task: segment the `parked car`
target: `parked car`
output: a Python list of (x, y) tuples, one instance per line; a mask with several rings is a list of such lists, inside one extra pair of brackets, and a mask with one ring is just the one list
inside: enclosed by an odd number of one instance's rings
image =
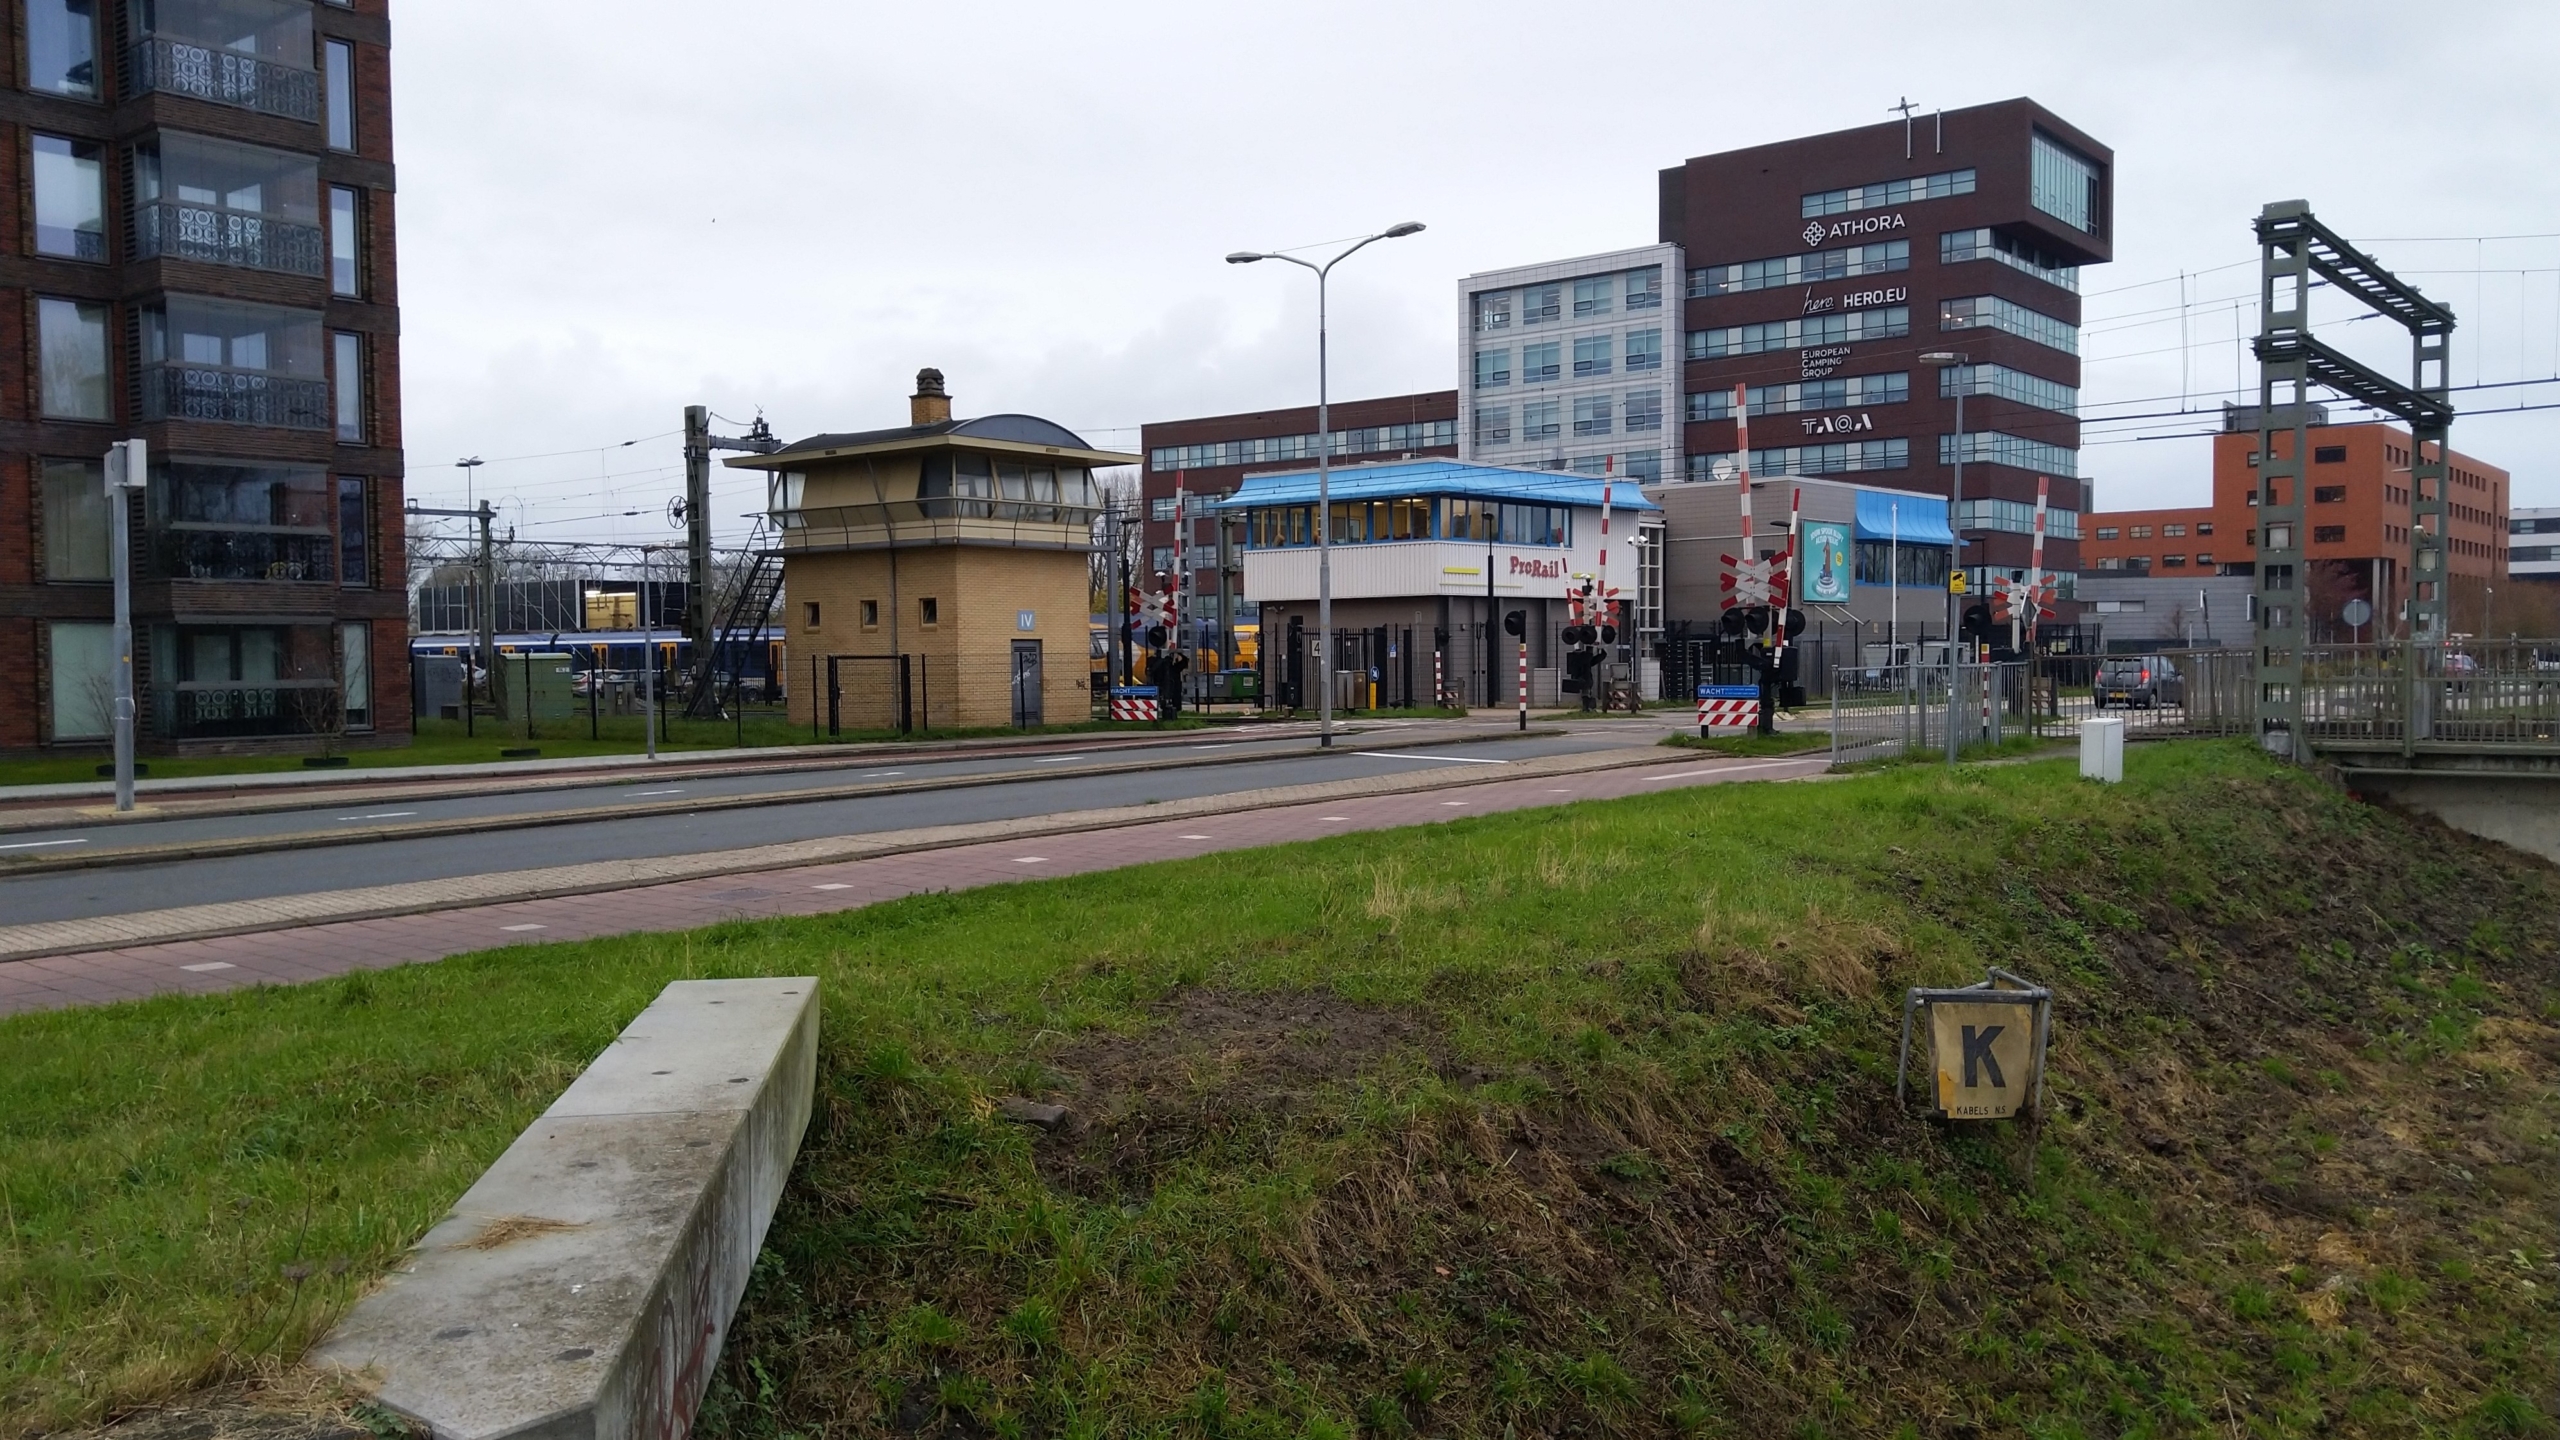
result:
[(2184, 704), (2184, 677), (2165, 655), (2115, 656), (2101, 662), (2093, 686), (2096, 707), (2104, 709), (2111, 705), (2147, 709)]

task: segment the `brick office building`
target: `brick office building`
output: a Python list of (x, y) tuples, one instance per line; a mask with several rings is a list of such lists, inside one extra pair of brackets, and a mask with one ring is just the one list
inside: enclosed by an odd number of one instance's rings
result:
[(392, 743), (408, 732), (388, 0), (24, 0), (9, 7), (11, 79), (0, 114), (9, 223), (0, 226), (0, 751), (103, 745), (108, 735), (112, 612), (101, 457), (119, 439), (148, 440), (152, 472), (131, 513), (137, 696), (146, 750), (309, 745), (314, 732), (346, 732), (354, 743)]
[[(2410, 508), (2407, 478), (2411, 439), (2404, 427), (2382, 422), (2328, 425), (2314, 422), (2305, 551), (2313, 566), (2309, 612), (2315, 625), (2332, 625), (2346, 601), (2364, 597), (2384, 617), (2396, 616), (2407, 595)], [(2225, 432), (2214, 438), (2211, 504), (2197, 507), (2094, 513), (2088, 517), (2083, 563), (2093, 575), (2251, 575), (2255, 568), (2258, 422), (2255, 407), (2226, 407)], [(2448, 457), (2446, 563), (2456, 628), (2478, 625), (2486, 591), (2508, 576), (2511, 537), (2509, 474), (2495, 466), (2456, 451)], [(2290, 432), (2279, 432), (2278, 444), (2290, 446)]]
[[(1211, 499), (1231, 494), (1248, 472), (1297, 468), (1313, 461), (1317, 451), (1316, 407), (1307, 406), (1147, 424), (1142, 427), (1143, 574), (1132, 582), (1153, 589), (1170, 583), (1178, 565), (1175, 491)], [(1451, 390), (1333, 403), (1329, 411), (1334, 464), (1371, 463), (1407, 458), (1456, 457), (1458, 394)], [(1230, 542), (1221, 567), (1217, 525), (1203, 506), (1192, 506), (1191, 567), (1194, 597), (1186, 611), (1195, 618), (1200, 648), (1224, 649), (1219, 636), (1227, 618), (1219, 612), (1222, 594), (1239, 624), (1256, 623), (1251, 598), (1244, 595), (1240, 547)]]
[[(1660, 241), (1679, 247), (1685, 259), (1684, 477), (1694, 481), (1728, 480), (1735, 470), (1734, 384), (1751, 386), (1753, 474), (1860, 475), (1891, 489), (1950, 495), (1957, 457), (1956, 399), (1963, 394), (1964, 563), (1977, 594), (1991, 571), (2025, 573), (2039, 473), (2054, 479), (2046, 563), (2069, 596), (2079, 563), (2079, 268), (2111, 259), (2112, 152), (2030, 100), (2019, 99), (1692, 159), (1660, 173)], [(1961, 356), (1961, 364), (1931, 365), (1920, 358), (1939, 351)]]

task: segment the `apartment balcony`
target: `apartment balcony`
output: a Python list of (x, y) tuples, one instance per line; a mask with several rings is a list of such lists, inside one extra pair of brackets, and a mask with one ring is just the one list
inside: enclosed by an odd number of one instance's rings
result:
[(327, 680), (234, 682), (183, 682), (152, 687), (158, 734), (173, 741), (306, 736), (333, 733), (342, 727), (344, 714), (338, 682)]
[(316, 278), (327, 275), (328, 259), (325, 235), (319, 227), (288, 222), (259, 214), (223, 208), (172, 202), (142, 204), (135, 212), (137, 258), (170, 258)]
[(130, 72), (136, 91), (181, 95), (301, 122), (318, 122), (321, 114), (320, 78), (314, 70), (283, 65), (230, 51), (155, 36), (136, 43), (130, 53)]
[(217, 422), (322, 432), (334, 429), (328, 382), (208, 365), (153, 365), (141, 369), (143, 420), (152, 422), (176, 420)]
[(171, 528), (154, 533), (152, 553), (160, 578), (187, 580), (327, 583), (336, 580), (336, 555), (333, 538), (326, 530)]

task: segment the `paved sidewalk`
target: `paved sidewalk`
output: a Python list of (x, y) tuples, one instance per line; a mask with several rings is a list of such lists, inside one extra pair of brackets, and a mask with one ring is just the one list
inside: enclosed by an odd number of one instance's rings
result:
[(1649, 793), (1672, 786), (1808, 778), (1827, 769), (1827, 756), (1785, 760), (1684, 762), (1565, 775), (1538, 775), (1467, 787), (1322, 800), (1303, 805), (1194, 816), (1086, 833), (1045, 835), (749, 874), (706, 877), (613, 892), (538, 899), (0, 964), (0, 1015), (172, 993), (209, 993), (263, 983), (291, 983), (465, 953), (513, 943), (685, 930), (727, 919), (831, 913), (925, 891), (964, 889), (1037, 877), (1081, 873), (1365, 830), (1414, 825), (1483, 813)]

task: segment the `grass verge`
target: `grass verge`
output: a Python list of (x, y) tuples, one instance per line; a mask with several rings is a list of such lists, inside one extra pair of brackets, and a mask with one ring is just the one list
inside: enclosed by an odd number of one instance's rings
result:
[(1776, 757), (1829, 752), (1831, 741), (1828, 734), (1783, 733), (1772, 735), (1751, 734), (1719, 736), (1707, 738), (1685, 733), (1673, 733), (1658, 742), (1664, 747), (1690, 749), (1737, 757)]
[[(514, 949), (321, 984), (0, 1021), (1, 1429), (42, 1429), (295, 1355), (669, 978), (815, 971), (828, 985), (819, 1111), (701, 1423), (711, 1436), (1561, 1434), (2478, 1436), (2549, 1433), (2537, 1402), (2560, 1359), (2550, 1165), (2560, 1061), (2552, 868), (2349, 801), (2233, 742), (2142, 746), (2122, 787), (2083, 786), (2064, 764), (1890, 771), (1840, 782), (1673, 792), (669, 936)], [(2058, 987), (2052, 1112), (2036, 1144), (2014, 1129), (1953, 1130), (1891, 1107), (1899, 989), (1971, 978), (1993, 961)], [(1014, 1093), (1062, 1098), (1078, 1122), (1045, 1136), (996, 1119), (990, 1101)]]

